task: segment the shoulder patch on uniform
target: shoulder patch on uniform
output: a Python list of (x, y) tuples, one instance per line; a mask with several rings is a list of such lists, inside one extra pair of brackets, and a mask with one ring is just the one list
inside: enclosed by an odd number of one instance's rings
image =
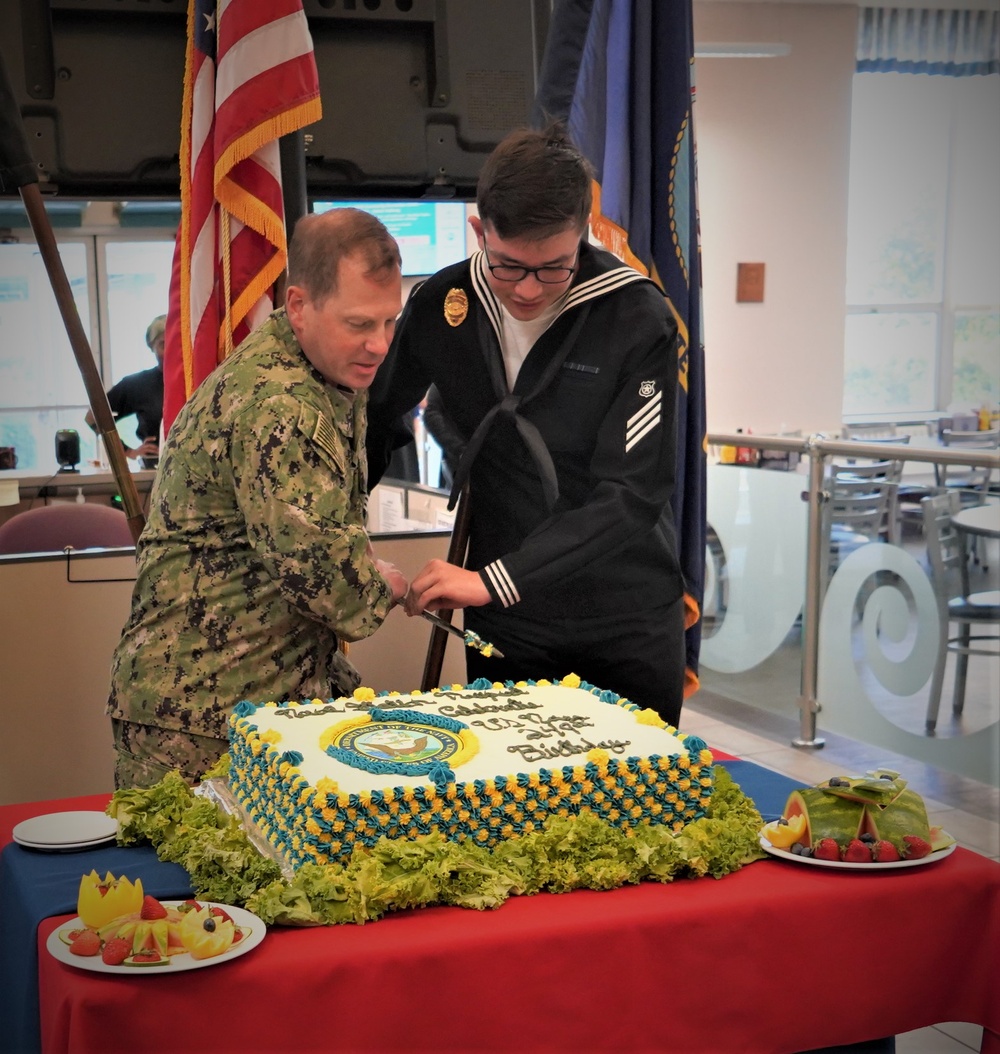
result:
[(641, 382), (639, 389), (639, 395), (644, 398), (648, 398), (656, 392), (655, 381), (648, 380)]
[(319, 448), (331, 458), (342, 472), (345, 468), (342, 461), (340, 446), (336, 430), (328, 417), (323, 413), (310, 406), (303, 406), (300, 415), (298, 424), (299, 430), (313, 440)]

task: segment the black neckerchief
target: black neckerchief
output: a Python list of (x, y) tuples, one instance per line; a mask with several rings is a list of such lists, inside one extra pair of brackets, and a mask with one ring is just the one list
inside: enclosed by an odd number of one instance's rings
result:
[(471, 437), (455, 471), (448, 507), (453, 509), (470, 473), (472, 464), (498, 414), (510, 417), (533, 459), (538, 471), (547, 506), (551, 511), (559, 497), (558, 481), (553, 460), (537, 427), (519, 412), (522, 407), (540, 394), (552, 383), (577, 341), (588, 316), (591, 302), (636, 281), (649, 281), (643, 275), (626, 265), (615, 266), (601, 273), (583, 277), (584, 270), (596, 270), (585, 265), (597, 259), (582, 245), (581, 267), (560, 311), (549, 328), (568, 312), (575, 311), (576, 315), (567, 335), (560, 343), (536, 382), (528, 391), (516, 394), (508, 389), (502, 354), (491, 355), (490, 328), (502, 350), (502, 317), (500, 304), (488, 285), (485, 255), (481, 250), (470, 260), (470, 276), (473, 289), (483, 308), (477, 317), (479, 343), (484, 352), (488, 372), (498, 401), (485, 415)]

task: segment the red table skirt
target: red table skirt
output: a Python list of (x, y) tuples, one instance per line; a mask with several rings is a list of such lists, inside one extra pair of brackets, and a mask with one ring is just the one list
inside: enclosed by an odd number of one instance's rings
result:
[[(890, 1035), (945, 1021), (973, 1021), (1000, 1035), (1000, 865), (962, 849), (928, 866), (874, 874), (827, 870), (774, 860), (761, 861), (723, 879), (511, 899), (495, 912), (434, 908), (391, 915), (376, 924), (303, 930), (271, 929), (260, 947), (237, 959), (191, 973), (124, 978), (92, 974), (60, 963), (44, 951), (44, 940), (65, 918), (47, 920), (39, 930), (43, 1050), (88, 1052), (365, 1051), (649, 1051), (694, 1054), (790, 1052)], [(998, 1050), (997, 1036), (987, 1033), (984, 1049)]]

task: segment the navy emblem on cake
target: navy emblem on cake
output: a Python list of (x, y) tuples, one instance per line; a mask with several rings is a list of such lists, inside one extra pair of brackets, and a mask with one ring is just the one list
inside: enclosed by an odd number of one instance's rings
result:
[(420, 762), (430, 760), (447, 760), (455, 754), (461, 745), (456, 735), (446, 730), (394, 721), (390, 722), (373, 722), (359, 729), (349, 730), (335, 742), (343, 750), (353, 751), (365, 757), (381, 761)]
[(349, 766), (382, 775), (397, 774), (412, 776), (428, 776), (436, 783), (453, 781), (452, 766), (462, 764), (478, 752), (478, 740), (467, 724), (452, 718), (409, 710), (391, 710), (374, 707), (366, 713), (340, 722), (324, 731), (320, 737), (320, 746), (328, 755)]

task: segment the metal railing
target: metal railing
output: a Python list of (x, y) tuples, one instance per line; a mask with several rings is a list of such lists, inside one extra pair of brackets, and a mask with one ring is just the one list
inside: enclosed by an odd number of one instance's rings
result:
[(822, 708), (817, 698), (820, 612), (826, 576), (823, 518), (823, 507), (831, 495), (826, 489), (827, 463), (831, 456), (926, 463), (932, 465), (948, 465), (1000, 469), (1000, 452), (964, 447), (929, 449), (887, 442), (867, 443), (862, 440), (829, 439), (821, 433), (803, 437), (774, 436), (737, 433), (710, 433), (707, 438), (710, 446), (747, 448), (803, 455), (808, 459), (806, 475), (809, 487), (801, 494), (808, 507), (807, 521), (806, 582), (802, 621), (802, 653), (800, 694), (798, 698), (800, 736), (793, 740), (793, 745), (803, 748), (821, 748), (825, 741), (817, 735), (817, 715)]

